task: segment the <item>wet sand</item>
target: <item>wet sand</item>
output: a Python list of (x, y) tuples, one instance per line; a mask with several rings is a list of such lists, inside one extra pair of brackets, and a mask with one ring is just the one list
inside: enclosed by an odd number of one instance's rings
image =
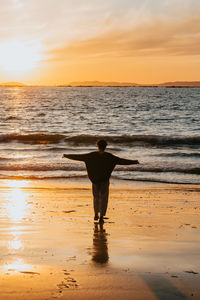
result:
[(183, 299), (200, 299), (200, 193), (200, 187), (175, 185), (124, 185), (120, 182), (112, 181), (108, 211), (104, 226), (94, 225), (91, 189), (87, 182), (71, 182), (29, 181), (1, 180), (0, 185), (0, 199), (1, 203), (0, 222), (1, 253), (0, 264), (0, 299), (32, 299), (118, 299), (164, 300)]

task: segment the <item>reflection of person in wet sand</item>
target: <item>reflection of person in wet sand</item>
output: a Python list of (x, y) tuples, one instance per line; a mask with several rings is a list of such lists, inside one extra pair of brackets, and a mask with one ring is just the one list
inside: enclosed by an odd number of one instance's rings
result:
[(103, 228), (103, 224), (99, 224), (100, 228), (98, 228), (98, 224), (95, 224), (94, 230), (93, 243), (93, 248), (92, 259), (94, 262), (103, 264), (108, 262), (109, 258), (108, 253), (107, 241), (105, 228), (104, 230)]
[[(111, 174), (114, 169), (116, 165), (124, 165), (139, 164), (138, 160), (132, 160), (120, 158), (110, 153), (105, 151), (107, 144), (106, 140), (99, 140), (97, 143), (98, 151), (88, 153), (84, 154), (65, 154), (62, 156), (69, 159), (81, 161), (85, 162), (88, 174), (88, 176), (92, 183), (93, 198), (94, 208), (95, 215), (94, 220), (99, 220), (100, 223), (104, 223), (103, 218), (105, 216), (107, 208), (109, 191), (109, 181)], [(100, 213), (100, 219), (98, 218)]]

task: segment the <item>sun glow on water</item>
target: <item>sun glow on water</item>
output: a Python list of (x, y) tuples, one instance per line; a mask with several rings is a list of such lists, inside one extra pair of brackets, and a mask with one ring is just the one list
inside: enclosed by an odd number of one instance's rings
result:
[(18, 237), (14, 237), (14, 239), (8, 242), (8, 249), (13, 250), (18, 250), (23, 248), (23, 245), (21, 239), (20, 241)]
[(29, 197), (29, 193), (27, 191), (29, 184), (26, 180), (5, 180), (1, 186), (6, 187), (6, 191), (3, 203), (3, 213), (8, 222), (7, 228), (8, 232), (8, 239), (2, 240), (1, 243), (2, 249), (7, 248), (8, 257), (6, 255), (0, 268), (0, 273), (8, 272), (12, 274), (21, 273), (26, 273), (28, 274), (32, 272), (34, 267), (29, 264), (25, 262), (21, 256), (25, 249), (23, 236), (26, 225), (26, 219), (30, 214), (30, 206), (28, 202)]
[(12, 217), (12, 220), (19, 221), (21, 221), (26, 215), (26, 197), (22, 191), (20, 189), (16, 188), (10, 192), (10, 204), (8, 207), (8, 212), (11, 219)]
[(26, 187), (28, 185), (26, 181), (19, 181), (15, 180), (11, 181), (8, 180), (7, 183), (9, 187), (7, 198), (7, 214), (9, 218), (13, 221), (18, 222), (22, 222), (23, 220), (29, 213), (27, 205), (28, 200), (27, 198), (27, 194), (22, 187)]
[(25, 263), (23, 259), (22, 258), (18, 258), (18, 259), (10, 263), (3, 266), (3, 270), (5, 271), (17, 273), (15, 272), (23, 272), (21, 271), (29, 272), (33, 270), (33, 266), (30, 265)]

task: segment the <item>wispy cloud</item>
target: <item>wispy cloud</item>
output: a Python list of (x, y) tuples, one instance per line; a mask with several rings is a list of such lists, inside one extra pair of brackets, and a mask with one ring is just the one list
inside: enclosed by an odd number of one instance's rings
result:
[(82, 38), (86, 40), (96, 35), (100, 35), (109, 30), (128, 30), (147, 22), (155, 18), (165, 19), (169, 22), (176, 17), (183, 19), (186, 13), (191, 16), (200, 13), (200, 2), (197, 0), (136, 0), (83, 0), (41, 0), (0, 0), (0, 39), (15, 37), (32, 38), (39, 38), (53, 48), (53, 44), (60, 45), (78, 39)]
[(135, 56), (147, 56), (186, 55), (200, 55), (200, 20), (199, 16), (188, 16), (183, 19), (179, 19), (163, 20), (159, 18), (156, 18), (150, 22), (133, 28), (111, 30), (103, 34), (101, 34), (92, 38), (79, 40), (60, 48), (50, 51), (53, 60), (63, 60), (75, 56), (81, 58), (89, 57), (92, 58), (114, 56), (124, 57)]

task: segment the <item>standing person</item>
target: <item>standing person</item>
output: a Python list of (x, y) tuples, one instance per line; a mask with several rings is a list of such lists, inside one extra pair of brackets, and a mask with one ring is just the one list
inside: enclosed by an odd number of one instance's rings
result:
[(102, 139), (97, 141), (98, 152), (96, 151), (84, 154), (63, 154), (63, 157), (74, 160), (82, 161), (85, 162), (88, 176), (92, 183), (93, 198), (94, 210), (95, 215), (93, 220), (98, 220), (99, 218), (99, 223), (103, 223), (103, 217), (105, 216), (107, 208), (109, 191), (109, 181), (111, 174), (114, 169), (116, 165), (124, 165), (139, 164), (138, 160), (131, 160), (120, 158), (110, 153), (105, 151), (107, 144), (105, 140)]

